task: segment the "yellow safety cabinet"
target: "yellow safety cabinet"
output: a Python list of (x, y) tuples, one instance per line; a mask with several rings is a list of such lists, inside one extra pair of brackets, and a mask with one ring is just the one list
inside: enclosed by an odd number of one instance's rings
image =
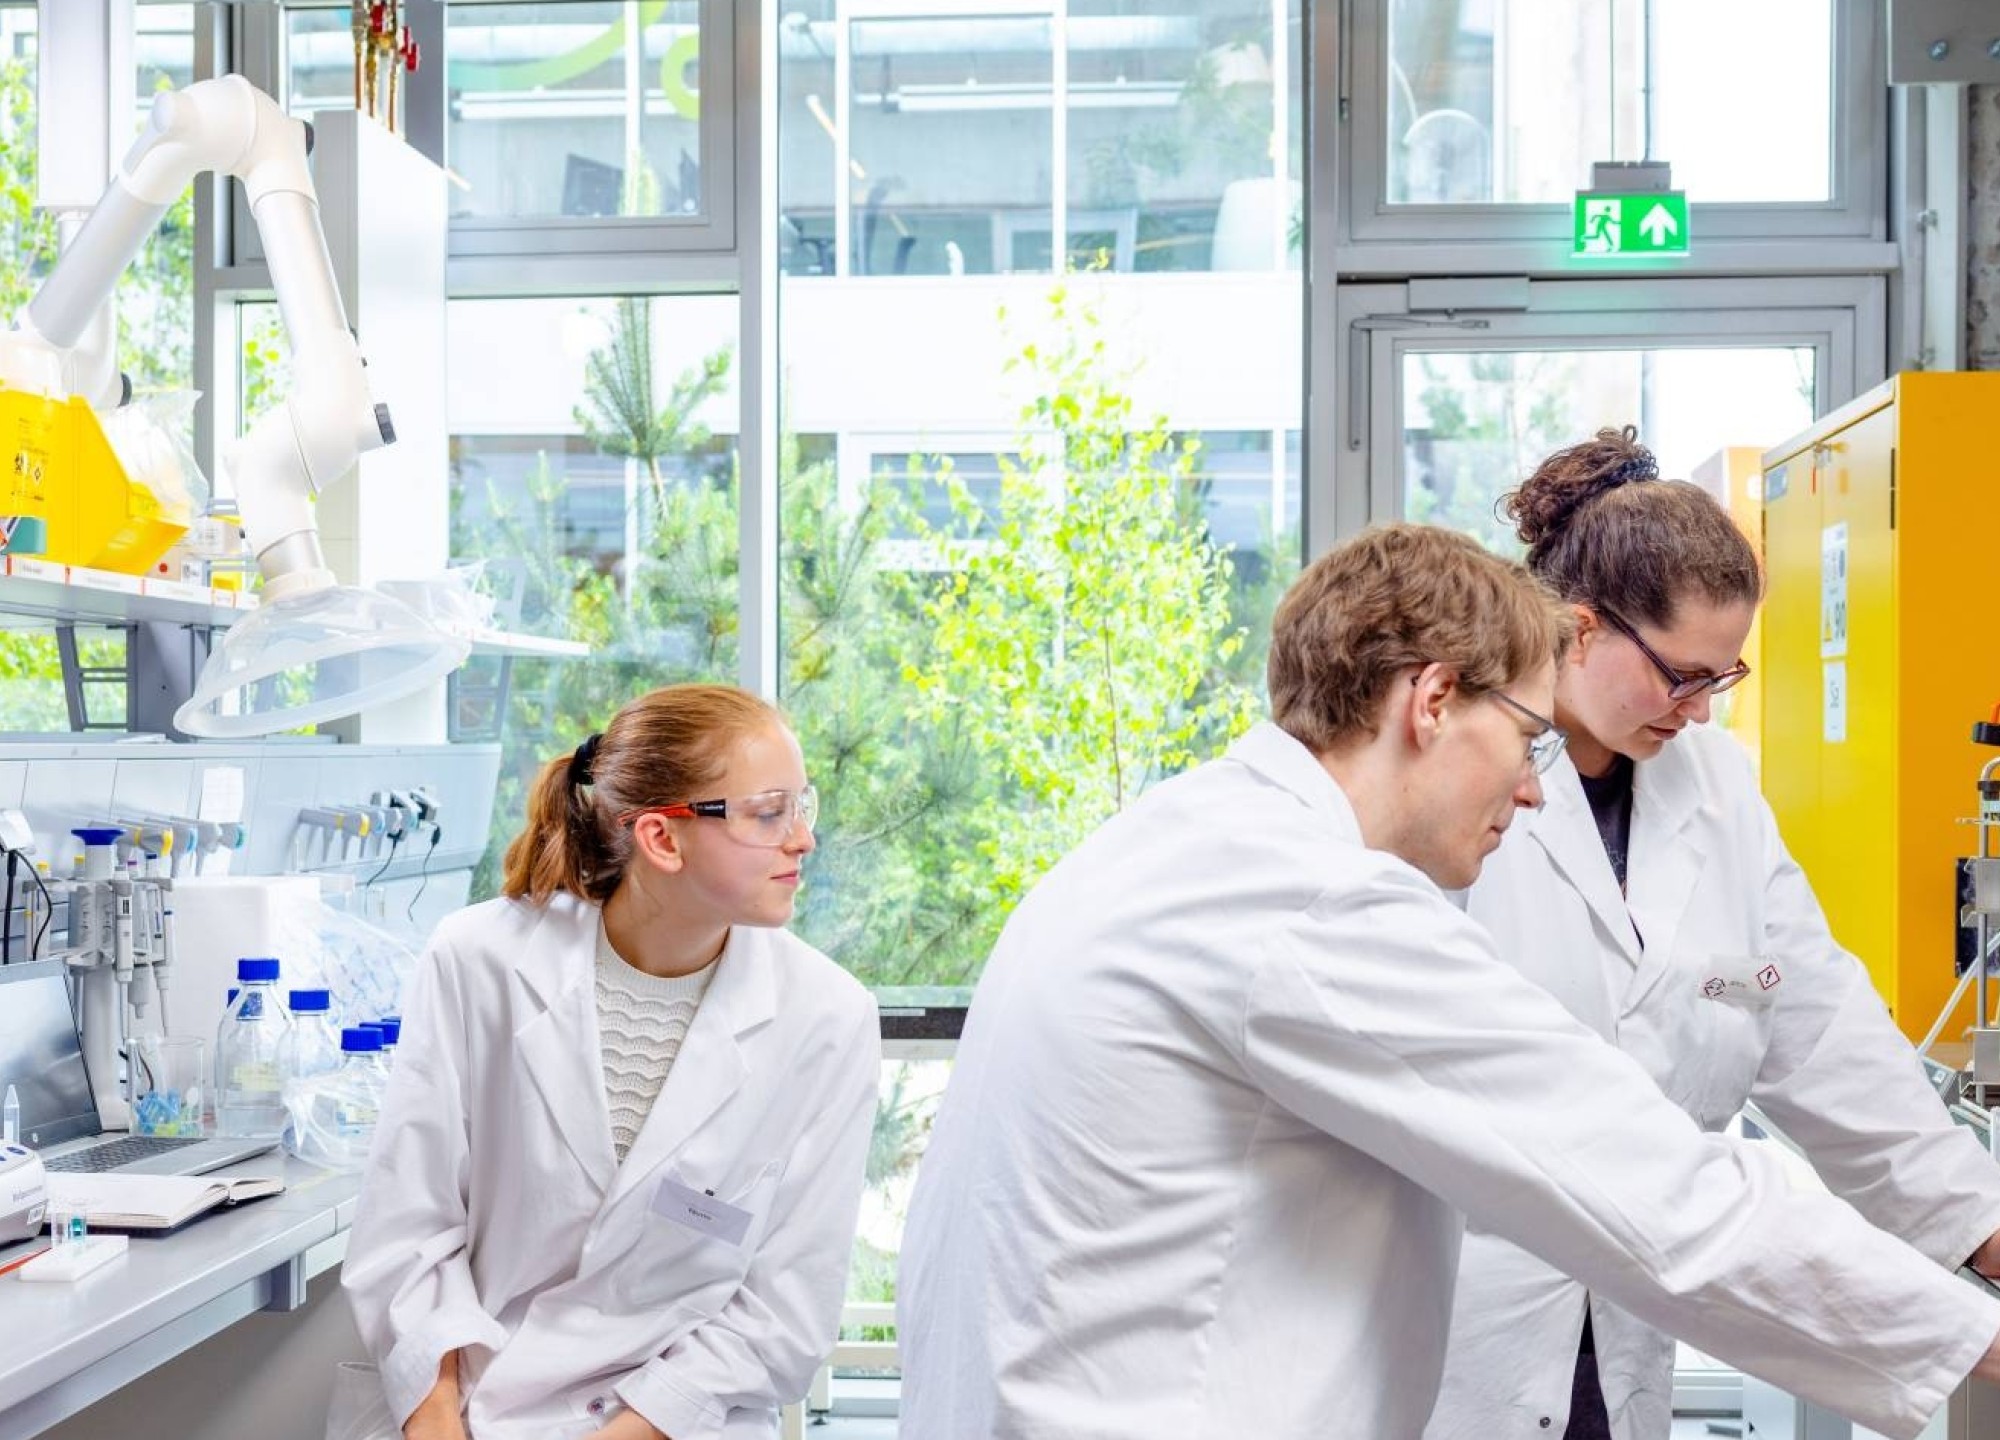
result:
[(1953, 988), (1957, 922), (1956, 859), (1969, 853), (1974, 831), (1957, 820), (1975, 812), (1977, 769), (1996, 752), (1971, 744), (1971, 726), (2000, 703), (2000, 646), (1991, 636), (1992, 564), (2000, 522), (2000, 492), (1993, 475), (1991, 431), (2000, 410), (2000, 373), (1939, 372), (1900, 374), (1764, 456), (1763, 546), (1770, 586), (1762, 620), (1762, 783), (1788, 846), (1812, 883), (1838, 940), (1862, 959), (1905, 1034), (1920, 1039)]

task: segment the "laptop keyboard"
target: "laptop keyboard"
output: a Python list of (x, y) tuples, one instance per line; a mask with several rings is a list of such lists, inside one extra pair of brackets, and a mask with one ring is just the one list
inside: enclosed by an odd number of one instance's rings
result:
[(147, 1159), (190, 1145), (202, 1143), (198, 1137), (128, 1136), (59, 1156), (45, 1158), (46, 1171), (65, 1173), (97, 1173), (113, 1170), (123, 1165)]

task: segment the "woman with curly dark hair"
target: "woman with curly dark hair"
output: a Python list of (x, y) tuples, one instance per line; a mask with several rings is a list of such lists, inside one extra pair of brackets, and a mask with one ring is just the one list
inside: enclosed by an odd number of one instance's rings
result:
[[(1837, 944), (1807, 881), (1787, 852), (1747, 756), (1710, 718), (1711, 700), (1749, 673), (1739, 657), (1764, 589), (1756, 554), (1722, 507), (1696, 484), (1665, 478), (1629, 427), (1552, 454), (1504, 503), (1535, 573), (1572, 606), (1577, 636), (1557, 677), (1555, 721), (1568, 735), (1567, 754), (1544, 776), (1545, 807), (1517, 823), (1468, 894), (1468, 911), (1491, 931), (1501, 956), (1554, 994), (1575, 1016), (1638, 1060), (1666, 1094), (1706, 1130), (1720, 1130), (1752, 1099), (1805, 1151), (1828, 1186), (1872, 1221), (1943, 1265), (2000, 1274), (2000, 1169), (1944, 1111), (1857, 959)], [(1549, 1434), (1580, 1440), (1665, 1440), (1671, 1429), (1674, 1341), (1513, 1245), (1472, 1227), (1463, 1250), (1445, 1377), (1426, 1440)]]

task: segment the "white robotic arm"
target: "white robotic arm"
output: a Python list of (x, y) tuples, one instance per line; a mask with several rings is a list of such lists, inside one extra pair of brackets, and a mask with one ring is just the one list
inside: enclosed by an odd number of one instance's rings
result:
[(263, 605), (221, 633), (188, 699), (175, 710), (174, 727), (186, 735), (242, 739), (336, 719), (400, 699), (440, 679), (467, 658), (470, 638), (438, 628), (402, 601), (377, 591), (339, 585), (322, 558), (313, 497), (352, 469), (360, 455), (395, 441), (387, 407), (374, 402), (333, 274), (307, 161), (309, 129), (240, 77), (226, 76), (162, 95), (113, 180), (28, 307), (20, 330), (0, 335), (0, 385), (55, 394), (81, 394), (100, 407), (116, 402), (122, 387), (110, 356), (103, 308), (121, 274), (169, 206), (197, 174), (210, 170), (238, 177), (245, 187), (292, 349), (294, 388), (283, 407), (261, 418), (222, 457), (264, 582)]
[[(373, 401), (329, 261), (308, 163), (309, 129), (241, 77), (231, 75), (162, 94), (107, 190), (27, 308), (21, 329), (0, 351), (0, 383), (47, 389), (51, 356), (74, 373), (76, 352), (118, 279), (165, 212), (197, 174), (210, 170), (241, 179), (261, 238), (293, 356), (294, 391), (283, 407), (264, 416), (223, 458), (271, 601), (334, 584), (322, 557), (311, 499), (349, 470), (360, 455), (395, 440), (388, 408)], [(117, 402), (116, 366), (88, 363), (80, 387), (94, 405)]]

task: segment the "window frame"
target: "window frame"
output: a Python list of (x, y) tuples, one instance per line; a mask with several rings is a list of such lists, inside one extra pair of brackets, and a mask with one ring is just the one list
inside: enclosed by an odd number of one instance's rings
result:
[[(710, 222), (562, 218), (480, 224), (462, 235), (467, 220), (450, 222), (444, 300), (592, 296), (733, 295), (738, 301), (739, 682), (756, 693), (776, 694), (778, 557), (776, 459), (780, 451), (776, 358), (775, 47), (765, 44), (768, 6), (702, 0), (702, 85), (718, 97), (703, 108), (705, 166), (711, 140), (728, 159), (705, 187)], [(203, 177), (197, 200), (197, 385), (207, 396), (197, 418), (196, 453), (210, 468), (234, 429), (237, 368), (235, 307), (274, 298), (239, 184), (217, 199), (214, 177)], [(213, 6), (212, 73), (237, 73), (274, 96), (284, 91), (286, 10), (328, 8), (311, 0), (282, 0), (269, 6)], [(444, 161), (446, 92), (442, 64), (425, 64), (405, 90), (406, 141), (434, 161)], [(404, 0), (404, 17), (424, 54), (443, 55), (446, 5), (503, 3), (508, 0)]]
[[(1543, 302), (1567, 292), (1616, 305), (1621, 285), (1640, 285), (1661, 312), (1756, 313), (1803, 278), (1824, 272), (1835, 306), (1852, 314), (1856, 384), (1835, 381), (1832, 367), (1820, 367), (1823, 409), (1882, 371), (1888, 343), (1881, 292), (1898, 254), (1886, 235), (1887, 93), (1879, 83), (1883, 47), (1865, 0), (1834, 0), (1836, 200), (1816, 205), (1696, 207), (1703, 235), (1721, 235), (1668, 275), (1593, 268), (1587, 281), (1566, 261), (1567, 219), (1563, 207), (1407, 207), (1410, 237), (1385, 236), (1377, 219), (1355, 203), (1363, 168), (1381, 184), (1383, 125), (1361, 101), (1384, 75), (1387, 0), (1343, 0), (1337, 11), (1305, 7), (1302, 111), (1309, 134), (1302, 299), (1306, 375), (1300, 416), (1304, 553), (1312, 557), (1386, 509), (1366, 478), (1355, 480), (1348, 415), (1352, 395), (1371, 389), (1368, 375), (1349, 376), (1353, 306), (1375, 303), (1359, 285), (1438, 274), (1530, 276)], [(516, 253), (464, 253), (455, 238), (447, 285), (450, 297), (632, 293), (735, 293), (740, 297), (741, 472), (744, 522), (740, 597), (747, 685), (773, 691), (776, 680), (777, 496), (766, 467), (777, 446), (776, 140), (778, 47), (763, 6), (736, 11), (729, 30), (731, 94), (743, 100), (733, 128), (734, 247), (727, 250), (652, 250), (642, 227), (579, 221), (514, 225)], [(271, 84), (281, 64), (282, 11), (277, 7), (228, 7), (224, 24), (237, 30), (237, 66), (256, 83)], [(198, 268), (198, 303), (223, 314), (232, 299), (269, 290), (260, 264)], [(411, 139), (419, 148), (442, 141), (443, 78), (435, 69), (409, 96)], [(444, 0), (405, 0), (420, 40), (442, 32)], [(906, 0), (857, 0), (836, 17), (836, 35), (857, 17), (910, 12)], [(1006, 0), (1004, 14), (1064, 14), (1047, 0)], [(594, 232), (603, 249), (569, 249), (565, 240)], [(722, 65), (721, 45), (704, 43), (704, 66)], [(1474, 224), (1497, 226), (1495, 239), (1470, 238)], [(1717, 268), (1769, 280), (1714, 278)], [(1843, 298), (1843, 284), (1862, 287), (1866, 299)], [(1559, 223), (1562, 240), (1532, 234)], [(847, 235), (835, 250), (846, 275)], [(1370, 313), (1407, 313), (1407, 301)]]
[(1815, 352), (1815, 414), (1824, 414), (1884, 379), (1887, 284), (1881, 276), (1528, 282), (1526, 308), (1413, 309), (1408, 284), (1342, 285), (1334, 305), (1334, 323), (1345, 373), (1336, 401), (1336, 458), (1328, 485), (1308, 508), (1308, 549), (1313, 553), (1368, 525), (1402, 517), (1404, 447), (1385, 438), (1401, 433), (1403, 357), (1412, 351), (1523, 350), (1622, 350), (1774, 346), (1811, 347)]
[[(739, 46), (743, 27), (730, 0), (698, 0), (702, 42), (699, 59), (703, 214), (689, 217), (454, 217), (449, 230), (450, 293), (523, 293), (539, 285), (561, 293), (627, 288), (590, 261), (597, 256), (614, 266), (611, 275), (639, 277), (648, 267), (631, 265), (633, 259), (694, 257), (707, 263), (699, 280), (710, 283), (731, 268), (717, 263), (734, 255), (740, 220), (738, 146)], [(288, 11), (331, 8), (316, 3), (232, 7), (234, 68), (289, 108), (285, 18)], [(403, 98), (406, 140), (440, 165), (448, 165), (448, 99), (444, 63), (427, 63), (408, 84)], [(520, 0), (404, 0), (405, 20), (425, 55), (446, 54), (447, 10), (516, 3)], [(232, 264), (259, 264), (263, 257), (239, 187), (234, 187), (228, 255)], [(587, 285), (567, 286), (557, 273), (572, 259), (594, 271)]]
[[(451, 220), (450, 258), (588, 255), (642, 251), (657, 255), (732, 252), (736, 243), (736, 128), (731, 122), (736, 112), (736, 7), (728, 0), (699, 0), (699, 75), (702, 214), (688, 217), (575, 218), (559, 217), (461, 217)], [(512, 0), (450, 0), (463, 10)], [(420, 5), (444, 8), (442, 0), (408, 0), (413, 9)], [(438, 85), (435, 98), (442, 104), (443, 87)], [(440, 14), (439, 34), (447, 33)]]
[[(1571, 208), (1561, 204), (1427, 205), (1390, 204), (1387, 199), (1388, 0), (1342, 0), (1340, 20), (1344, 68), (1339, 77), (1338, 270), (1344, 277), (1510, 271), (1555, 275), (1577, 273), (1571, 254)], [(1698, 237), (1688, 258), (1671, 262), (1677, 274), (1803, 273), (1895, 267), (1895, 248), (1888, 241), (1885, 207), (1889, 151), (1885, 51), (1879, 9), (1867, 0), (1831, 0), (1831, 195), (1828, 201), (1690, 204), (1690, 230)], [(1659, 261), (1628, 264), (1592, 260), (1590, 274), (1658, 273)]]

